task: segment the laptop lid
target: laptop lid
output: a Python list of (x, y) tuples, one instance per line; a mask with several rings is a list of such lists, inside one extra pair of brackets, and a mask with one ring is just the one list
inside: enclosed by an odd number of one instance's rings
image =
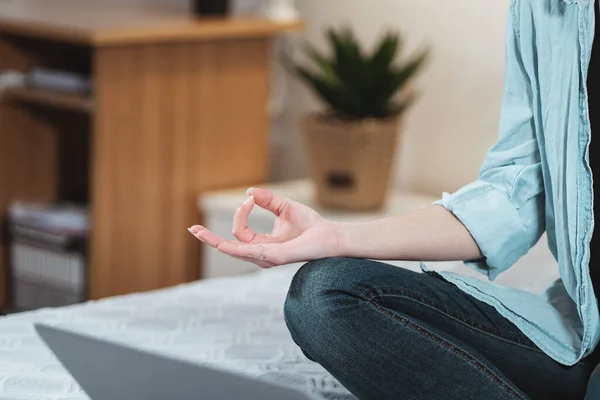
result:
[(35, 328), (40, 336), (83, 389), (94, 400), (105, 400), (126, 399), (130, 400), (187, 399), (212, 400), (235, 399), (259, 400), (268, 399), (295, 400), (306, 400), (311, 398), (308, 394), (293, 388), (236, 374), (228, 371), (216, 369), (158, 355), (43, 325), (36, 324)]

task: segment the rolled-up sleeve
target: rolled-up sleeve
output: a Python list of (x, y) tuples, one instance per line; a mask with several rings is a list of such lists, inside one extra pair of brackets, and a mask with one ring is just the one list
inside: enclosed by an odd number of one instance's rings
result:
[(531, 83), (528, 76), (519, 42), (518, 24), (515, 18), (514, 0), (507, 25), (506, 44), (506, 66), (504, 95), (502, 105), (498, 139), (487, 155), (479, 173), (478, 180), (460, 189), (452, 194), (445, 193), (437, 204), (441, 204), (458, 218), (470, 232), (485, 258), (480, 260), (466, 262), (468, 265), (485, 274), (492, 280), (515, 263), (521, 257), (537, 242), (545, 230), (544, 215), (544, 189), (540, 156), (533, 114)]

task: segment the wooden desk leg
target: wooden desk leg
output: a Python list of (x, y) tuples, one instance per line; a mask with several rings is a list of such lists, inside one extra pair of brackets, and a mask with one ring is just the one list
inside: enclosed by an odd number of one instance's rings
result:
[(97, 98), (92, 167), (93, 229), (91, 255), (91, 298), (98, 298), (136, 291), (150, 290), (199, 279), (199, 245), (185, 229), (200, 220), (195, 201), (202, 191), (242, 185), (260, 184), (266, 181), (268, 172), (268, 125), (267, 104), (269, 92), (269, 39), (261, 38), (210, 42), (98, 48), (95, 58)]

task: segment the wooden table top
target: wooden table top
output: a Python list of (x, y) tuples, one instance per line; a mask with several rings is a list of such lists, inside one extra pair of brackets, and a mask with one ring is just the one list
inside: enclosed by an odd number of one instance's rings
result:
[(0, 0), (0, 32), (98, 46), (109, 46), (148, 42), (193, 41), (241, 37), (272, 36), (287, 31), (299, 30), (302, 26), (302, 22), (280, 23), (257, 17), (236, 16), (221, 18), (199, 18), (186, 10), (170, 9), (130, 3), (126, 1), (94, 0)]

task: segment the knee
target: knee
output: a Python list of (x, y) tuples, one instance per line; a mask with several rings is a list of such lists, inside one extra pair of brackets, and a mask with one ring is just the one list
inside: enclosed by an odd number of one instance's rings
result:
[(296, 273), (292, 280), (288, 294), (289, 300), (312, 298), (315, 293), (321, 291), (324, 286), (329, 286), (333, 277), (332, 272), (338, 268), (340, 264), (344, 263), (345, 259), (339, 258), (327, 258), (309, 262), (303, 265)]
[(309, 312), (309, 306), (317, 304), (321, 300), (333, 291), (342, 290), (346, 285), (349, 277), (355, 275), (348, 270), (354, 268), (360, 272), (360, 265), (365, 260), (361, 260), (342, 258), (327, 258), (324, 259), (312, 261), (302, 266), (297, 272), (292, 280), (287, 297), (285, 307), (285, 312), (291, 316), (299, 311)]
[(348, 286), (349, 277), (357, 275), (350, 270), (360, 271), (360, 265), (365, 260), (360, 260), (341, 258), (329, 258), (310, 262), (301, 267), (293, 278), (284, 306), (284, 314), (286, 323), (296, 343), (303, 347), (303, 342), (312, 340), (315, 335), (322, 331), (326, 324), (332, 323), (334, 318), (343, 318), (344, 313), (338, 313), (340, 305), (344, 303), (343, 299), (350, 295)]

